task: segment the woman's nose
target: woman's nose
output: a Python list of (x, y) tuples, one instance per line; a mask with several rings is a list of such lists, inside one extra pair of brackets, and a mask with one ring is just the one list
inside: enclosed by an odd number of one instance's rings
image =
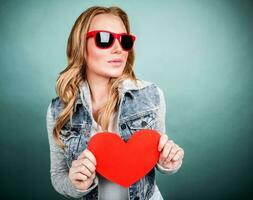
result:
[(113, 52), (118, 51), (116, 52), (121, 52), (122, 50), (120, 43), (118, 39), (116, 39), (113, 45), (112, 50)]

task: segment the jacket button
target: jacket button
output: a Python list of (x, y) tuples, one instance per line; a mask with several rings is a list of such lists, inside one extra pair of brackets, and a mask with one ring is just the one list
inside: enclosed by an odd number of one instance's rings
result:
[(133, 199), (135, 200), (139, 200), (139, 197), (137, 196)]
[(126, 125), (124, 124), (123, 125), (122, 123), (121, 128), (123, 131), (126, 127)]
[(142, 127), (144, 127), (148, 124), (147, 123), (146, 121), (142, 121), (141, 124)]

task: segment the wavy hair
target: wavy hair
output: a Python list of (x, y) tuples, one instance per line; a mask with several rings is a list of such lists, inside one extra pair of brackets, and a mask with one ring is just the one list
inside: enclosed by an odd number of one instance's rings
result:
[[(96, 15), (103, 14), (111, 14), (120, 17), (123, 22), (128, 34), (130, 31), (130, 27), (128, 17), (125, 11), (120, 8), (115, 6), (109, 7), (94, 6), (87, 9), (78, 17), (73, 26), (70, 33), (67, 44), (67, 55), (68, 63), (65, 69), (59, 73), (59, 75), (57, 79), (55, 88), (56, 92), (64, 106), (63, 109), (56, 120), (55, 126), (53, 130), (53, 136), (57, 144), (62, 148), (64, 148), (64, 143), (60, 139), (60, 132), (62, 128), (68, 121), (73, 116), (74, 110), (74, 106), (79, 92), (79, 86), (86, 80), (86, 68), (87, 64), (84, 57), (86, 49), (86, 41), (84, 36), (88, 31), (92, 20)], [(110, 78), (108, 86), (109, 88), (109, 98), (105, 105), (102, 106), (98, 111), (98, 122), (101, 126), (103, 131), (108, 131), (109, 121), (111, 116), (116, 110), (120, 99), (118, 89), (119, 84), (124, 80), (128, 78), (134, 81), (135, 84), (137, 84), (137, 79), (133, 70), (135, 56), (133, 48), (129, 53), (125, 67), (122, 76), (116, 78), (114, 77)]]

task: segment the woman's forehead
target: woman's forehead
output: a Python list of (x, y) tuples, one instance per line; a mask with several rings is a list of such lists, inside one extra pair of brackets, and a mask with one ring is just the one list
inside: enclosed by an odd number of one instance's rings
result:
[(110, 14), (100, 14), (96, 16), (92, 19), (90, 26), (89, 31), (96, 30), (106, 30), (111, 31), (117, 33), (125, 33), (127, 32), (123, 22), (119, 16), (117, 16)]

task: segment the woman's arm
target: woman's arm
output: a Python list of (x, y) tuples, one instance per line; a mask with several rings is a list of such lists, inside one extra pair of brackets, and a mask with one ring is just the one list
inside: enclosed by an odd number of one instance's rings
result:
[(51, 102), (50, 104), (47, 111), (47, 119), (46, 117), (48, 135), (50, 150), (50, 166), (51, 182), (55, 190), (66, 197), (70, 197), (79, 198), (87, 194), (98, 185), (98, 180), (97, 176), (94, 180), (94, 182), (90, 187), (90, 188), (84, 191), (79, 190), (73, 186), (68, 176), (68, 174), (69, 170), (65, 160), (64, 153), (63, 149), (62, 149), (56, 144), (54, 139), (53, 136), (53, 130), (55, 123), (52, 113), (51, 108)]
[[(158, 112), (158, 129), (157, 131), (161, 134), (166, 134), (166, 105), (164, 95), (162, 90), (158, 87), (157, 86), (160, 98), (160, 106)], [(176, 173), (181, 166), (182, 165), (182, 161), (181, 164), (179, 166), (173, 169), (169, 169), (162, 167), (157, 161), (156, 167), (161, 173), (170, 175)]]

